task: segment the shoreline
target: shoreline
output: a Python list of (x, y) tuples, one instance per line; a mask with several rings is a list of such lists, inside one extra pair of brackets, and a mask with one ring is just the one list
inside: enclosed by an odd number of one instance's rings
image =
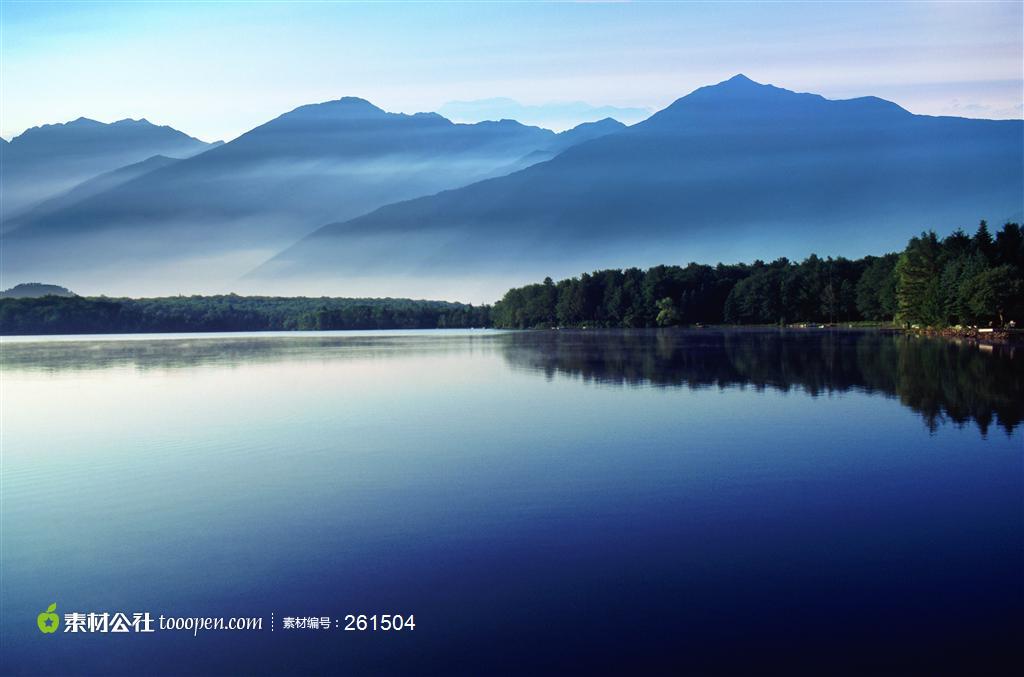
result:
[(182, 339), (227, 339), (245, 337), (286, 338), (302, 336), (360, 335), (364, 336), (401, 334), (406, 335), (456, 334), (464, 332), (492, 332), (496, 333), (519, 332), (585, 332), (589, 333), (616, 332), (781, 331), (805, 332), (854, 331), (888, 333), (982, 343), (1013, 344), (1024, 343), (1024, 330), (1013, 328), (996, 329), (969, 327), (936, 328), (902, 328), (889, 323), (867, 323), (803, 324), (788, 325), (758, 324), (730, 325), (723, 324), (707, 325), (679, 325), (664, 327), (558, 327), (514, 329), (500, 327), (339, 329), (329, 330), (280, 329), (224, 331), (125, 331), (28, 334), (0, 334), (0, 341), (8, 343), (58, 340), (62, 338), (104, 340), (141, 340), (149, 336), (170, 337)]
[(1016, 328), (996, 328), (962, 327), (957, 326), (944, 328), (913, 328), (901, 330), (913, 335), (944, 338), (954, 340), (964, 340), (985, 343), (1015, 344), (1024, 343), (1024, 329)]

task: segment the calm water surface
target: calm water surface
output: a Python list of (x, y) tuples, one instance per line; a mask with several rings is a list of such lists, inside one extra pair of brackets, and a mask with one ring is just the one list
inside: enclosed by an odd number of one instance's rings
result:
[[(1012, 673), (1021, 667), (1024, 605), (1024, 352), (868, 332), (444, 332), (2, 341), (2, 674), (508, 673), (573, 672), (828, 673)], [(264, 632), (43, 635), (35, 616), (56, 600), (59, 612), (145, 611), (170, 616), (262, 616)], [(413, 632), (284, 631), (282, 617), (396, 613), (416, 615)]]

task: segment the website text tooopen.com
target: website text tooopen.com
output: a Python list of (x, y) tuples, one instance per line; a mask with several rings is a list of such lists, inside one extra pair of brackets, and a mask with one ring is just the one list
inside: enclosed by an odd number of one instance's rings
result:
[(225, 618), (197, 617), (166, 617), (162, 615), (159, 618), (159, 625), (161, 630), (174, 630), (183, 631), (192, 630), (194, 635), (198, 636), (199, 630), (263, 630), (263, 619), (258, 617)]

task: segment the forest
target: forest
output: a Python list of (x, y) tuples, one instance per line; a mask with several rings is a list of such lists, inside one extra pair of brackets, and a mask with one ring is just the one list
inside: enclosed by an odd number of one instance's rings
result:
[(972, 236), (960, 229), (942, 240), (930, 231), (911, 239), (903, 252), (853, 259), (810, 256), (799, 263), (783, 258), (768, 263), (703, 265), (691, 262), (688, 266), (660, 265), (647, 269), (603, 270), (556, 282), (548, 277), (542, 282), (509, 290), (490, 312), (493, 326), (503, 328), (592, 327), (659, 327), (681, 325), (894, 322), (900, 325), (938, 327), (958, 325), (999, 326), (1024, 319), (1024, 242), (1020, 225), (1008, 222), (994, 236), (983, 220)]
[(0, 334), (9, 335), (99, 333), (199, 332), (298, 330), (465, 328), (488, 326), (490, 307), (436, 301), (422, 301), (403, 299), (366, 299), (244, 296), (231, 295), (146, 298), (64, 297), (51, 295), (38, 298), (0, 298)]
[(41, 334), (449, 328), (654, 327), (727, 324), (743, 325), (870, 322), (932, 327), (961, 325), (1000, 326), (1024, 319), (1024, 237), (1018, 223), (1007, 223), (993, 235), (983, 220), (971, 236), (961, 229), (940, 240), (933, 231), (912, 238), (902, 252), (854, 259), (810, 256), (799, 263), (783, 258), (767, 263), (660, 265), (647, 269), (603, 270), (556, 282), (551, 279), (509, 290), (494, 306), (418, 300), (239, 296), (184, 296), (140, 299), (49, 295), (35, 298), (0, 298), (0, 333), (7, 335)]

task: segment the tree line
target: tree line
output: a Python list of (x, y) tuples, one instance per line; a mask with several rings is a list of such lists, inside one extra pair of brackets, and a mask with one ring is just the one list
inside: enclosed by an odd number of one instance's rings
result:
[(941, 240), (932, 231), (911, 239), (903, 252), (855, 259), (810, 256), (798, 263), (783, 257), (769, 263), (701, 265), (693, 262), (686, 266), (662, 265), (647, 269), (603, 270), (556, 282), (551, 279), (509, 290), (490, 312), (493, 325), (502, 328), (589, 327), (650, 327), (704, 324), (774, 324), (872, 321), (938, 327), (960, 324), (1001, 325), (1024, 316), (1024, 238), (1019, 224), (1007, 223), (993, 236), (983, 220), (972, 237), (961, 229)]
[(298, 330), (467, 328), (489, 326), (489, 307), (439, 301), (423, 301), (404, 299), (368, 299), (240, 296), (239, 295), (187, 296), (135, 299), (125, 298), (44, 296), (39, 298), (0, 298), (0, 335), (107, 333), (202, 332)]
[(855, 259), (810, 256), (798, 263), (783, 257), (769, 263), (662, 265), (643, 270), (637, 268), (602, 270), (555, 282), (551, 279), (510, 290), (493, 306), (417, 300), (241, 296), (235, 295), (165, 297), (142, 299), (46, 295), (38, 298), (0, 298), (0, 334), (121, 333), (233, 331), (462, 328), (655, 327), (683, 325), (881, 322), (938, 327), (962, 324), (985, 326), (1024, 320), (1024, 239), (1020, 225), (1008, 222), (993, 236), (983, 220), (972, 236), (960, 230), (940, 240), (932, 231), (911, 239), (903, 252)]

